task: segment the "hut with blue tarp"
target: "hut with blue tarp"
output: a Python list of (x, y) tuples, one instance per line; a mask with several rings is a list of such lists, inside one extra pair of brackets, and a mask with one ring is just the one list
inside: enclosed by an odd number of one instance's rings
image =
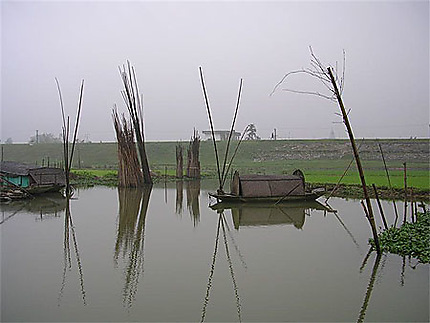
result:
[(7, 186), (13, 186), (17, 188), (21, 188), (30, 193), (36, 194), (53, 191), (60, 191), (65, 185), (65, 175), (63, 170), (59, 168), (47, 167), (43, 167), (35, 165), (20, 163), (12, 161), (2, 161), (0, 164), (0, 173), (2, 189)]

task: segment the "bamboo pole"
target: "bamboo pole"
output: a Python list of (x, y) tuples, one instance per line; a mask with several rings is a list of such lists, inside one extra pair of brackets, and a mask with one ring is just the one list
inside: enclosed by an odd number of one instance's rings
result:
[[(392, 186), (388, 169), (385, 159), (384, 154), (382, 149), (382, 145), (378, 142), (379, 149), (381, 153), (382, 158), (384, 165), (385, 170), (387, 177), (388, 182), (390, 190), (391, 192), (392, 190)], [(394, 199), (392, 201), (394, 210), (395, 212), (395, 221), (394, 226), (396, 226), (398, 218), (398, 212), (396, 203)]]
[(203, 76), (203, 72), (201, 67), (199, 67), (201, 83), (203, 91), (205, 102), (209, 120), (214, 148), (216, 161), (217, 170), (219, 183), (219, 187), (218, 189), (219, 193), (223, 192), (222, 178), (221, 176), (219, 158), (218, 151), (215, 138), (214, 129), (211, 112), (210, 109), (209, 102), (205, 85)]
[(327, 70), (330, 77), (339, 106), (341, 110), (344, 122), (347, 129), (356, 162), (357, 167), (359, 172), (360, 178), (362, 185), (363, 192), (366, 202), (368, 214), (368, 218), (371, 228), (375, 242), (376, 250), (379, 255), (381, 252), (378, 236), (371, 203), (369, 195), (367, 189), (363, 169), (354, 137), (353, 133), (344, 105), (342, 98), (340, 93), (335, 79), (332, 72), (331, 67), (328, 67)]
[(239, 107), (240, 100), (242, 88), (243, 81), (241, 78), (240, 83), (238, 95), (237, 102), (234, 115), (232, 122), (231, 128), (229, 134), (227, 145), (224, 158), (222, 173), (221, 177), (222, 179), (222, 186), (224, 185), (225, 181), (225, 177), (227, 176), (228, 170), (226, 172), (226, 166), (228, 155), (230, 145), (232, 137), (234, 130), (236, 120)]
[(372, 184), (373, 189), (375, 194), (375, 198), (376, 198), (380, 213), (381, 217), (383, 221), (384, 226), (387, 231), (388, 227), (384, 213), (382, 206), (380, 202), (378, 193), (375, 184)]
[(407, 167), (406, 162), (403, 163), (404, 175), (404, 211), (403, 224), (407, 223), (406, 222), (407, 212)]

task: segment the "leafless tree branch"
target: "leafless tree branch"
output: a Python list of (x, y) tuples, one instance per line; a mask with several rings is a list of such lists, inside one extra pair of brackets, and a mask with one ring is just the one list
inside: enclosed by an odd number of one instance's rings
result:
[(330, 64), (326, 64), (323, 62), (315, 55), (311, 46), (309, 46), (310, 53), (311, 57), (310, 64), (311, 67), (298, 70), (290, 72), (284, 75), (282, 79), (277, 83), (270, 94), (271, 97), (285, 81), (288, 77), (294, 74), (306, 74), (320, 81), (323, 85), (331, 94), (323, 94), (318, 92), (310, 91), (305, 91), (286, 89), (282, 90), (294, 93), (314, 95), (333, 101), (335, 101), (336, 97), (332, 82), (330, 76), (327, 71), (327, 66), (331, 67), (335, 72), (335, 79), (341, 94), (343, 93), (345, 74), (345, 50), (343, 53), (342, 76), (339, 76), (339, 72), (338, 63), (336, 62), (334, 69)]

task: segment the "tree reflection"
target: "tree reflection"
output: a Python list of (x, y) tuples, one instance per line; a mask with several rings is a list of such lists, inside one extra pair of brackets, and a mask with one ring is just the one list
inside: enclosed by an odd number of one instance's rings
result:
[(212, 257), (212, 261), (207, 286), (206, 293), (204, 299), (201, 318), (200, 322), (204, 322), (210, 297), (210, 292), (213, 285), (213, 277), (215, 270), (215, 265), (217, 257), (219, 243), (220, 237), (220, 228), (222, 232), (225, 251), (233, 286), (236, 301), (236, 305), (238, 317), (239, 322), (241, 322), (241, 308), (240, 297), (238, 292), (238, 288), (233, 268), (233, 264), (231, 259), (226, 232), (226, 227), (228, 231), (229, 229), (225, 217), (224, 212), (221, 212), (219, 215), (216, 234), (214, 252)]
[(133, 305), (138, 287), (139, 279), (144, 271), (144, 240), (146, 213), (147, 213), (152, 186), (149, 185), (142, 188), (118, 188), (119, 204), (119, 216), (114, 256), (115, 266), (118, 266), (118, 260), (121, 254), (122, 258), (125, 263), (124, 270), (124, 277), (125, 281), (123, 291), (123, 304), (129, 308)]
[[(80, 289), (82, 296), (83, 304), (86, 305), (86, 294), (84, 286), (84, 282), (82, 265), (79, 252), (78, 245), (75, 228), (73, 224), (71, 212), (70, 207), (70, 198), (66, 198), (65, 216), (64, 233), (63, 249), (64, 257), (64, 265), (62, 278), (62, 282), (60, 292), (58, 299), (59, 303), (60, 303), (63, 295), (66, 283), (67, 272), (72, 270), (72, 254), (70, 246), (72, 242), (73, 248), (79, 275)], [(70, 237), (73, 237), (71, 242)]]

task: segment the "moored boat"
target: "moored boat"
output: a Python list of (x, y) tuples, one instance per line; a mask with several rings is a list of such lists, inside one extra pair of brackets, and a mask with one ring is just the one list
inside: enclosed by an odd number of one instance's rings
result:
[(65, 175), (63, 170), (59, 168), (49, 167), (45, 167), (9, 161), (4, 161), (0, 163), (0, 183), (2, 199), (15, 199), (27, 197), (31, 195), (40, 194), (48, 192), (57, 192), (64, 188), (65, 184)]
[(227, 203), (271, 203), (276, 204), (294, 201), (312, 201), (323, 195), (325, 191), (324, 188), (319, 188), (308, 191), (306, 188), (304, 176), (301, 170), (295, 170), (292, 175), (241, 175), (236, 171), (231, 182), (231, 192), (227, 193), (218, 190), (216, 193), (209, 193), (209, 196), (215, 198), (218, 203), (224, 202)]

